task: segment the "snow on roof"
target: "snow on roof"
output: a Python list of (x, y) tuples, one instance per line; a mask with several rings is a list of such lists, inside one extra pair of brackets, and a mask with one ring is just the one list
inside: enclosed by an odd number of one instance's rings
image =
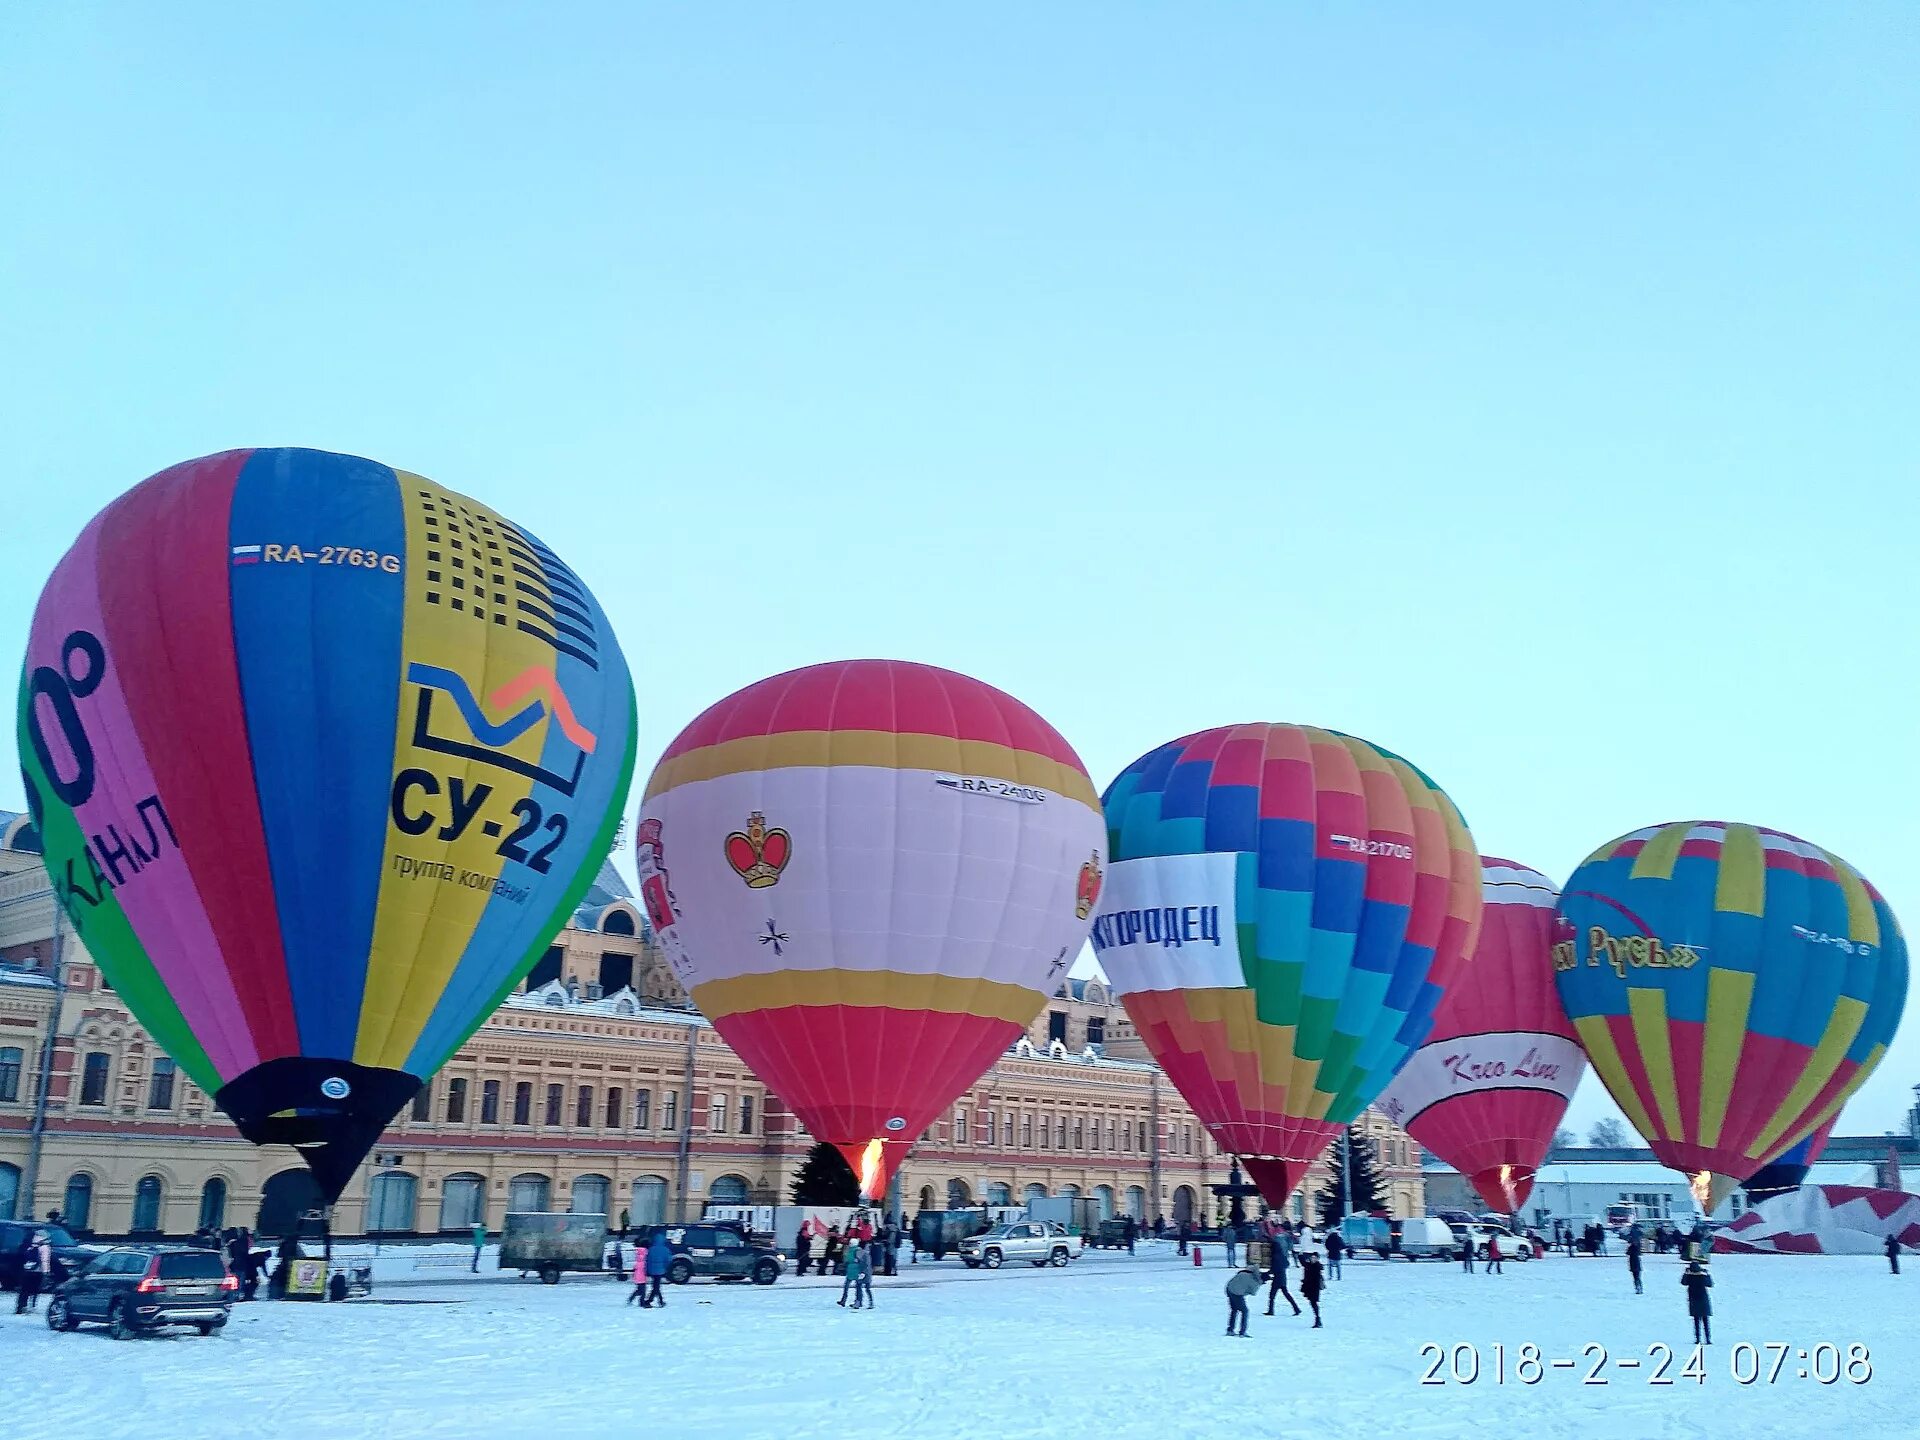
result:
[(599, 999), (585, 1000), (571, 995), (557, 979), (529, 992), (508, 996), (501, 1009), (532, 1011), (562, 1011), (568, 1014), (629, 1019), (707, 1027), (710, 1023), (697, 1011), (649, 1005), (630, 989), (625, 987)]

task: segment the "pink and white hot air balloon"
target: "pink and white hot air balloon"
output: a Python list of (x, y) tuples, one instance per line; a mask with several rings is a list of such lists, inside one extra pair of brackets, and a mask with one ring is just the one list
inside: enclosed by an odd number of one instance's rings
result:
[(1543, 874), (1509, 860), (1482, 857), (1483, 921), (1475, 948), (1453, 978), (1439, 1006), (1429, 1041), (1411, 1056), (1380, 1097), (1379, 1108), (1431, 1152), (1466, 1175), (1490, 1209), (1511, 1214), (1522, 1207), (1587, 1064), (1556, 988), (1550, 949), (1558, 890)]

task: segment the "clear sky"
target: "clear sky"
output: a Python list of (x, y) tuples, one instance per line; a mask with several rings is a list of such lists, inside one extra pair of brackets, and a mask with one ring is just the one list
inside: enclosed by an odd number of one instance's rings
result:
[[(635, 666), (645, 765), (703, 705), (765, 673), (850, 654), (912, 657), (977, 674), (1030, 702), (1076, 744), (1097, 782), (1177, 733), (1247, 719), (1312, 721), (1372, 737), (1425, 767), (1461, 804), (1482, 847), (1563, 876), (1598, 842), (1670, 818), (1742, 818), (1803, 834), (1848, 856), (1920, 929), (1914, 536), (1920, 517), (1920, 18), (1901, 4), (1045, 4), (894, 5), (94, 4), (15, 0), (0, 19), (0, 653), (20, 653), (39, 584), (93, 511), (168, 463), (232, 446), (302, 444), (372, 455), (476, 495), (542, 534), (597, 588)], [(1920, 1018), (1842, 1124), (1851, 1133), (1895, 1127), (1920, 1075)], [(21, 801), (7, 726), (0, 741), (0, 807)], [(1571, 1115), (1582, 1128), (1610, 1108), (1590, 1084)]]

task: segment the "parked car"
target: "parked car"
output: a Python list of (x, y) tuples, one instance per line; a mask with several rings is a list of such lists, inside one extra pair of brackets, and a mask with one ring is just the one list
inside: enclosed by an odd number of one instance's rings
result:
[(1533, 1247), (1529, 1240), (1476, 1222), (1472, 1224), (1451, 1226), (1455, 1255), (1463, 1241), (1471, 1236), (1475, 1258), (1485, 1259), (1488, 1253), (1488, 1242), (1497, 1236), (1500, 1242), (1503, 1258), (1524, 1261), (1534, 1258)]
[(673, 1252), (665, 1278), (672, 1284), (684, 1285), (701, 1276), (729, 1282), (749, 1280), (758, 1285), (772, 1285), (786, 1269), (787, 1256), (770, 1245), (750, 1240), (733, 1224), (698, 1223), (687, 1225), (646, 1226), (640, 1231), (636, 1243), (643, 1248), (651, 1243), (654, 1234), (664, 1229)]
[[(60, 1280), (76, 1272), (103, 1251), (105, 1247), (81, 1245), (64, 1227), (50, 1223), (33, 1223), (21, 1221), (0, 1221), (0, 1290), (17, 1290), (26, 1246), (36, 1233), (46, 1234), (53, 1251), (56, 1266), (55, 1279)], [(50, 1288), (43, 1278), (43, 1289)]]
[(1478, 1217), (1471, 1213), (1463, 1210), (1444, 1209), (1435, 1211), (1432, 1218), (1437, 1218), (1450, 1225), (1474, 1224), (1479, 1223)]
[(104, 1322), (114, 1338), (124, 1340), (169, 1327), (192, 1327), (209, 1337), (226, 1325), (238, 1284), (217, 1252), (196, 1248), (170, 1247), (116, 1247), (93, 1258), (80, 1272), (56, 1287), (49, 1300), (45, 1318), (50, 1329), (68, 1333), (84, 1322)]
[(1413, 1217), (1400, 1222), (1399, 1252), (1411, 1261), (1423, 1258), (1449, 1259), (1457, 1257), (1459, 1240), (1446, 1222), (1436, 1217)]
[(1127, 1220), (1122, 1218), (1101, 1220), (1095, 1232), (1087, 1240), (1087, 1244), (1095, 1248), (1111, 1248), (1124, 1249), (1127, 1245)]
[(1082, 1238), (1058, 1224), (1028, 1221), (994, 1226), (984, 1233), (964, 1240), (959, 1247), (961, 1258), (968, 1267), (996, 1269), (1009, 1260), (1029, 1260), (1036, 1268), (1052, 1264), (1062, 1268), (1082, 1253)]
[(1341, 1220), (1339, 1229), (1349, 1254), (1370, 1249), (1382, 1259), (1389, 1258), (1393, 1249), (1392, 1233), (1387, 1219), (1372, 1215), (1348, 1215)]

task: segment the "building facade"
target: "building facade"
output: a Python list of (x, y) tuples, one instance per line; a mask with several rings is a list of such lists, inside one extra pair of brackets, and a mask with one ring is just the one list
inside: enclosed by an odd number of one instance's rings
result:
[[(336, 1234), (465, 1234), (475, 1222), (497, 1229), (508, 1211), (574, 1209), (645, 1221), (696, 1217), (707, 1203), (781, 1203), (813, 1140), (686, 1000), (619, 876), (609, 867), (544, 959), (391, 1126), (334, 1211)], [(53, 901), (37, 856), (17, 846), (0, 852), (0, 1216), (61, 1212), (69, 1227), (98, 1235), (186, 1235), (201, 1225), (246, 1224), (276, 1234), (317, 1200), (294, 1151), (248, 1144), (128, 1013), (69, 929), (55, 954)], [(900, 1168), (893, 1200), (899, 1210), (1024, 1202), (1038, 1195), (1088, 1197), (1103, 1214), (1203, 1220), (1218, 1213), (1230, 1164), (1145, 1052), (1104, 985), (1096, 979), (1065, 984), (1021, 1039), (923, 1135)], [(1422, 1214), (1419, 1147), (1372, 1111), (1363, 1124), (1377, 1145), (1394, 1215)], [(1327, 1180), (1323, 1164), (1302, 1189), (1311, 1195)]]

